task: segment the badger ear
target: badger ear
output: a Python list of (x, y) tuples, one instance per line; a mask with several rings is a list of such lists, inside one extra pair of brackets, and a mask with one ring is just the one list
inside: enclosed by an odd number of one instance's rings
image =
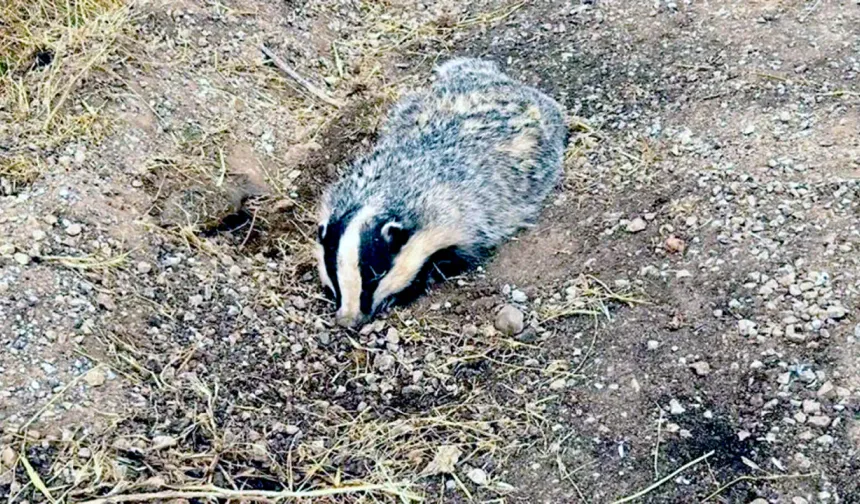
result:
[(394, 250), (398, 250), (406, 243), (413, 232), (412, 228), (407, 227), (401, 222), (394, 220), (384, 224), (381, 229), (381, 236)]

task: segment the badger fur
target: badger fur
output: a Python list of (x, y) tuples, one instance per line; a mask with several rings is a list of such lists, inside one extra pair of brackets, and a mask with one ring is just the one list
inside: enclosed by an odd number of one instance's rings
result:
[(422, 292), (427, 277), (443, 264), (457, 268), (475, 264), (504, 240), (535, 221), (544, 201), (559, 180), (567, 135), (565, 116), (558, 103), (536, 89), (522, 85), (502, 73), (494, 62), (459, 57), (435, 68), (436, 80), (429, 90), (406, 97), (389, 112), (374, 150), (354, 162), (346, 175), (325, 192), (320, 206), (317, 250), (319, 275), (324, 288), (337, 304), (337, 323), (348, 327), (363, 323), (379, 311), (396, 302), (405, 302)]

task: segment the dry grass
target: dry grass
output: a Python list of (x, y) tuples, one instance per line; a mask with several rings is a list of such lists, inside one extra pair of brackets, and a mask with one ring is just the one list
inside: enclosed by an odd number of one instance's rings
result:
[(12, 139), (13, 143), (6, 147), (11, 157), (0, 158), (0, 174), (5, 192), (32, 181), (44, 164), (39, 160), (40, 151), (55, 148), (75, 139), (97, 142), (107, 134), (109, 123), (99, 112), (98, 99), (80, 92), (89, 78), (118, 52), (129, 16), (128, 6), (121, 0), (70, 0), (66, 2), (55, 2), (44, 0), (8, 0), (0, 4), (0, 136)]

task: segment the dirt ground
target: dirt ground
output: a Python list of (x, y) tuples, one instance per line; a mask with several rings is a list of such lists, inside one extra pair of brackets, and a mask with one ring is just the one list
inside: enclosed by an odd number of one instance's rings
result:
[[(860, 503), (860, 114), (860, 5), (857, 1), (481, 1), (466, 2), (273, 0), (87, 1), (56, 3), (11, 1), (0, 22), (0, 493), (9, 502), (239, 502), (808, 503)], [(435, 287), (427, 296), (356, 331), (338, 329), (316, 278), (310, 247), (317, 196), (354, 155), (373, 143), (381, 115), (401, 93), (429, 83), (433, 63), (455, 55), (483, 56), (500, 62), (510, 74), (551, 94), (569, 110), (572, 134), (563, 181), (536, 226), (506, 243), (483, 268)], [(494, 327), (499, 309), (506, 304), (525, 314), (525, 330), (509, 336)], [(263, 57), (263, 44), (321, 92), (316, 95)]]

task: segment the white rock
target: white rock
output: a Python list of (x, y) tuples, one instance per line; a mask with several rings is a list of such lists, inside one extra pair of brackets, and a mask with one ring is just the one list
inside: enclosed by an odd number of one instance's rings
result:
[(522, 291), (517, 289), (511, 292), (511, 298), (512, 302), (520, 304), (526, 303), (529, 297)]
[(15, 262), (22, 266), (27, 266), (30, 262), (30, 258), (28, 254), (18, 252), (14, 254), (13, 258), (14, 258)]
[(646, 229), (647, 225), (645, 220), (637, 217), (627, 223), (626, 227), (626, 231), (632, 233), (637, 233), (642, 231)]
[(817, 397), (827, 397), (831, 395), (835, 390), (833, 383), (828, 381), (821, 386), (817, 392)]
[(675, 399), (671, 399), (669, 404), (670, 410), (671, 415), (678, 415), (682, 414), (686, 412), (685, 408), (681, 405), (679, 401)]
[(817, 416), (812, 416), (808, 418), (808, 423), (823, 428), (829, 426), (831, 422), (831, 420), (828, 416), (824, 415), (815, 415)]
[(106, 377), (102, 371), (98, 369), (93, 369), (88, 372), (84, 378), (88, 385), (95, 387), (101, 386), (105, 383)]
[(698, 361), (700, 362), (692, 363), (691, 367), (697, 375), (702, 376), (706, 376), (711, 373), (711, 369), (708, 363), (704, 361)]
[(807, 414), (814, 415), (820, 413), (821, 407), (819, 402), (810, 400), (803, 400), (802, 405), (803, 412)]
[(82, 226), (79, 224), (75, 223), (68, 225), (65, 230), (67, 235), (72, 236), (76, 236), (80, 235), (82, 231)]
[(847, 314), (847, 310), (843, 306), (839, 305), (832, 305), (827, 308), (827, 316), (832, 319), (837, 320), (844, 318)]
[(750, 320), (746, 319), (742, 319), (738, 321), (738, 330), (741, 335), (745, 336), (749, 335), (753, 335), (753, 331), (755, 331), (756, 323)]
[(487, 473), (483, 470), (479, 468), (473, 468), (467, 472), (467, 476), (471, 481), (477, 485), (481, 486), (485, 486), (489, 480)]

